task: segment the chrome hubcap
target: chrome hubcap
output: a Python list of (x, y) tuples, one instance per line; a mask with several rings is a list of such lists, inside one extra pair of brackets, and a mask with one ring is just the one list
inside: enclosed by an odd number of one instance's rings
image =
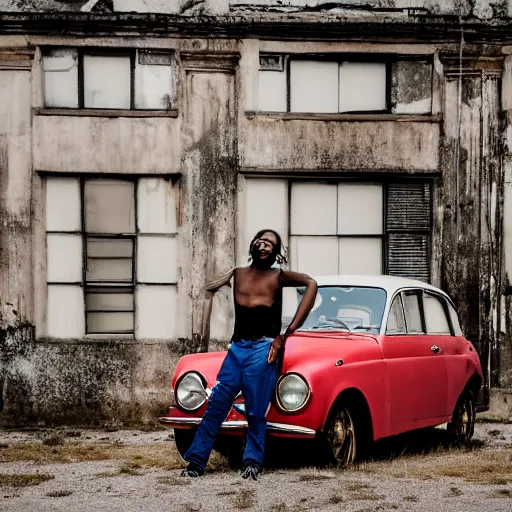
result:
[(343, 466), (353, 463), (355, 459), (356, 451), (356, 441), (354, 423), (348, 410), (343, 409), (334, 418), (329, 434), (329, 441), (335, 457), (339, 464)]

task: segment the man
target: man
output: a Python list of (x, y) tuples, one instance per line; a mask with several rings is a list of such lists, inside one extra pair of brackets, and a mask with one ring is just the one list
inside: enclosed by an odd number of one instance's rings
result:
[[(235, 312), (235, 325), (230, 347), (217, 377), (217, 382), (212, 390), (206, 410), (193, 442), (184, 457), (188, 464), (182, 475), (193, 477), (202, 476), (219, 429), (240, 390), (244, 395), (248, 427), (246, 448), (244, 452), (242, 478), (256, 478), (262, 470), (266, 431), (266, 415), (277, 380), (277, 360), (282, 351), (287, 337), (303, 324), (315, 301), (317, 290), (316, 282), (308, 275), (271, 268), (276, 263), (281, 264), (286, 262), (279, 233), (266, 229), (257, 233), (250, 245), (249, 251), (251, 264), (247, 267), (235, 269), (207, 287), (206, 296), (207, 301), (203, 321), (203, 337), (208, 337), (212, 295), (216, 291), (234, 277), (233, 289)], [(281, 334), (282, 286), (305, 286), (306, 290), (294, 318), (283, 334)]]

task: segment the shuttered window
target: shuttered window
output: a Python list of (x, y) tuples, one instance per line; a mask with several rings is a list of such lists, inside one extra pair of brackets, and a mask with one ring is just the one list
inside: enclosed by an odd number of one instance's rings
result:
[(430, 250), (430, 235), (432, 220), (431, 185), (427, 183), (396, 183), (387, 185), (386, 225), (387, 243), (387, 273), (391, 275), (412, 278), (427, 282), (430, 278), (430, 266), (429, 262)]

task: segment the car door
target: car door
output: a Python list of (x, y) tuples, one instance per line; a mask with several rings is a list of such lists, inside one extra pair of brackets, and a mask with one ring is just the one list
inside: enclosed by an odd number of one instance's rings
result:
[(422, 302), (423, 291), (419, 289), (409, 289), (402, 291), (394, 297), (387, 320), (387, 329), (382, 341), (382, 351), (386, 366), (386, 374), (391, 430), (393, 434), (436, 423), (435, 419), (446, 416), (446, 400), (447, 372), (442, 347), (437, 351), (436, 346), (437, 339), (427, 334)]

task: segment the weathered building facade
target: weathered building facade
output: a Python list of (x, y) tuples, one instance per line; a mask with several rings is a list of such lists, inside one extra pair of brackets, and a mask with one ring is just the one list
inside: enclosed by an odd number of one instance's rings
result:
[[(342, 1), (324, 7), (317, 2), (133, 0), (106, 2), (0, 2), (0, 422), (7, 425), (30, 422), (95, 424), (107, 421), (151, 422), (168, 407), (171, 370), (182, 353), (206, 348), (199, 345), (203, 284), (247, 260), (248, 241), (258, 228), (278, 229), (288, 244), (290, 268), (314, 274), (347, 273), (388, 273), (425, 279), (449, 292), (457, 304), (466, 336), (477, 346), (491, 386), (501, 388), (512, 387), (512, 163), (508, 148), (512, 143), (512, 50), (509, 3), (404, 1), (367, 3), (363, 9)], [(230, 290), (226, 289), (214, 299), (212, 338), (222, 345), (229, 338), (232, 321)]]

